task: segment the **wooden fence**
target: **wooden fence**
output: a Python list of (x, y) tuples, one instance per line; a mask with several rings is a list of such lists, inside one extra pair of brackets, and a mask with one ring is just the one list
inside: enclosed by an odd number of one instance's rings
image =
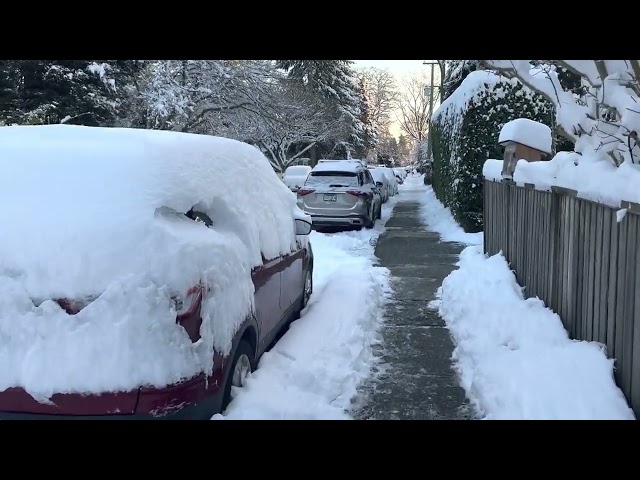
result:
[(536, 190), (533, 185), (517, 186), (511, 181), (484, 180), (484, 251), (491, 255), (502, 251), (514, 272), (527, 297), (538, 297), (561, 317), (565, 327), (571, 337), (579, 340), (596, 341), (606, 345), (608, 357), (616, 359), (615, 379), (637, 415), (640, 419), (640, 256), (637, 252), (640, 230), (640, 205), (623, 201), (622, 207), (627, 209), (626, 216), (618, 223), (617, 214), (618, 208), (578, 198), (575, 191), (554, 187), (549, 191)]

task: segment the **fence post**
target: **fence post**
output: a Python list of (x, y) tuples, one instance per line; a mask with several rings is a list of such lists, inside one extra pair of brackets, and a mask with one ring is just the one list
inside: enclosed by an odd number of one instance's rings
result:
[(500, 181), (503, 186), (502, 205), (503, 209), (502, 210), (503, 215), (501, 219), (502, 225), (504, 226), (501, 244), (500, 246), (504, 257), (508, 264), (511, 265), (511, 251), (510, 247), (511, 235), (511, 227), (512, 221), (510, 213), (511, 209), (511, 203), (514, 197), (513, 192), (511, 187), (517, 185), (513, 180), (504, 178)]

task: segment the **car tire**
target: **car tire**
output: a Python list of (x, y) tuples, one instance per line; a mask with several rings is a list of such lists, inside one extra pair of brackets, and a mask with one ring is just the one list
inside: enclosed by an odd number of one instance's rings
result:
[(364, 225), (366, 229), (370, 229), (374, 228), (375, 223), (376, 219), (376, 212), (373, 208), (368, 218), (366, 219), (365, 220)]
[(301, 306), (300, 311), (302, 311), (308, 304), (310, 297), (313, 292), (313, 268), (311, 265), (309, 269), (306, 273), (305, 276), (303, 291)]
[(232, 387), (237, 386), (241, 388), (244, 384), (247, 374), (255, 370), (255, 353), (249, 342), (245, 340), (241, 340), (236, 348), (233, 359), (230, 365), (224, 388), (224, 393), (222, 405), (222, 412), (227, 408), (232, 399), (231, 397)]

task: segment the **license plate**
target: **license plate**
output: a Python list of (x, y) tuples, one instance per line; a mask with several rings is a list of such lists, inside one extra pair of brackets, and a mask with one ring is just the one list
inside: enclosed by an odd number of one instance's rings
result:
[(335, 194), (324, 194), (323, 199), (325, 201), (332, 202), (336, 202), (337, 200), (337, 195)]

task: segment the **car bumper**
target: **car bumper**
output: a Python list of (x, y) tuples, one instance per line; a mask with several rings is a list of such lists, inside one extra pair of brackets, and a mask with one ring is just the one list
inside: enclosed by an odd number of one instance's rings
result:
[(136, 413), (132, 414), (86, 415), (56, 414), (42, 414), (19, 412), (0, 412), (0, 420), (113, 420), (208, 420), (216, 413), (211, 413), (219, 410), (222, 403), (222, 391), (220, 390), (216, 400), (208, 398), (206, 403), (215, 402), (218, 406), (209, 406), (201, 404), (191, 405), (163, 416), (156, 416), (149, 414), (140, 414)]
[(311, 215), (313, 227), (346, 226), (363, 226), (366, 222), (366, 216), (351, 214), (352, 215), (339, 216), (317, 215)]
[(52, 404), (41, 404), (31, 397), (27, 392), (20, 388), (13, 388), (0, 392), (0, 420), (40, 419), (46, 420), (138, 420), (209, 419), (221, 410), (223, 399), (222, 376), (216, 371), (207, 383), (204, 379), (204, 375), (163, 388), (141, 388), (130, 392), (83, 395), (77, 394), (56, 394), (51, 397)]

